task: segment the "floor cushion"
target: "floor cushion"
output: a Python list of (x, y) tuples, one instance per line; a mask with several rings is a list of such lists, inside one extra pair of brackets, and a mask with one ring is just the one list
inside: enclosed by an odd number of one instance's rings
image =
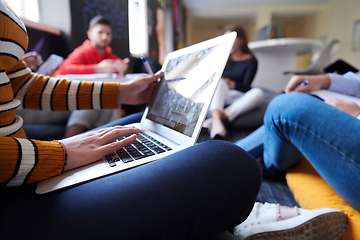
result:
[(289, 188), (293, 192), (295, 199), (301, 207), (306, 209), (327, 208), (334, 208), (342, 211), (348, 215), (348, 228), (342, 240), (360, 239), (360, 212), (355, 209), (351, 206), (338, 194), (326, 183), (307, 160), (304, 156), (300, 162), (296, 165), (287, 173), (286, 178)]

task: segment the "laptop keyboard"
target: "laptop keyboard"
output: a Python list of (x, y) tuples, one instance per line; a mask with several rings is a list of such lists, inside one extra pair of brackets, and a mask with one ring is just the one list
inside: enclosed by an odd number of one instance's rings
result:
[(157, 140), (145, 133), (141, 132), (137, 134), (137, 139), (133, 143), (114, 152), (105, 156), (106, 160), (107, 160), (110, 167), (115, 167), (120, 160), (124, 163), (127, 163), (144, 158), (145, 157), (153, 155), (172, 150), (171, 148)]

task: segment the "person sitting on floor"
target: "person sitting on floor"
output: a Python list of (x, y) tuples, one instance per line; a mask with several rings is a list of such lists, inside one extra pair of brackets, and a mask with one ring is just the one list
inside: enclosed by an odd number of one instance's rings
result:
[[(125, 74), (128, 68), (129, 58), (121, 59), (112, 52), (112, 48), (110, 46), (112, 39), (112, 32), (111, 21), (104, 16), (99, 15), (91, 19), (87, 33), (88, 39), (84, 41), (82, 45), (76, 48), (64, 61), (59, 67), (56, 72), (57, 75), (80, 74), (108, 73)], [(95, 112), (91, 110), (83, 110), (80, 112), (75, 111), (70, 115), (65, 134), (65, 137), (69, 137), (83, 132), (108, 122), (112, 119), (113, 113), (112, 111), (98, 110), (101, 112)], [(97, 114), (101, 116), (97, 116), (89, 117), (88, 116)]]
[[(299, 161), (303, 154), (323, 179), (343, 198), (356, 210), (360, 211), (360, 193), (358, 189), (360, 182), (360, 154), (359, 149), (360, 141), (359, 137), (360, 133), (360, 107), (354, 102), (338, 99), (322, 100), (308, 93), (322, 88), (360, 98), (360, 77), (351, 71), (343, 75), (335, 74), (304, 76), (293, 76), (285, 88), (286, 93), (278, 96), (270, 102), (264, 117), (264, 125), (248, 136), (234, 143), (244, 149), (258, 159), (263, 168), (263, 174), (270, 176), (282, 176)], [(309, 83), (298, 87), (304, 80)]]
[[(97, 161), (103, 156), (132, 143), (140, 129), (130, 127), (118, 126), (129, 121), (131, 117), (119, 119), (114, 125), (56, 141), (41, 141), (27, 138), (22, 126), (23, 122), (22, 118), (16, 115), (16, 109), (21, 105), (27, 109), (37, 109), (59, 111), (87, 108), (118, 108), (119, 104), (139, 104), (148, 102), (162, 73), (151, 75), (142, 75), (132, 81), (122, 84), (115, 82), (79, 82), (45, 76), (33, 73), (21, 59), (28, 45), (28, 38), (25, 26), (4, 0), (0, 0), (0, 26), (5, 31), (0, 31), (0, 96), (0, 233), (1, 239), (188, 239), (207, 239), (236, 225), (245, 220), (251, 209), (261, 184), (260, 170), (255, 160), (247, 153), (231, 143), (223, 141), (209, 141), (186, 149), (144, 165), (65, 189), (42, 195), (35, 194), (37, 183), (66, 171)], [(102, 101), (102, 105), (93, 100), (89, 96)], [(228, 156), (222, 161), (217, 160), (226, 154)]]
[(76, 48), (64, 61), (57, 70), (57, 75), (78, 74), (110, 73), (125, 74), (128, 68), (129, 58), (121, 59), (112, 52), (112, 48), (110, 46), (112, 39), (112, 29), (110, 20), (104, 16), (99, 15), (91, 19), (87, 33), (88, 39), (85, 40), (82, 45)]
[(254, 109), (264, 102), (264, 92), (259, 88), (251, 88), (251, 84), (257, 71), (257, 60), (252, 52), (248, 47), (248, 43), (246, 33), (242, 27), (234, 25), (230, 25), (224, 28), (223, 34), (224, 34), (234, 31), (237, 33), (237, 37), (231, 51), (230, 56), (210, 106), (209, 111), (211, 113), (211, 117), (204, 122), (204, 127), (209, 129), (211, 139), (215, 138), (224, 139), (227, 131), (224, 125), (223, 121), (233, 121), (238, 116), (243, 115)]
[[(207, 239), (244, 221), (250, 212), (260, 187), (261, 179), (259, 166), (251, 155), (233, 144), (225, 141), (208, 141), (144, 165), (65, 189), (42, 195), (35, 194), (37, 182), (98, 160), (103, 156), (127, 145), (134, 141), (139, 129), (117, 125), (133, 121), (130, 116), (113, 123), (114, 127), (106, 127), (57, 141), (42, 141), (27, 139), (22, 127), (22, 118), (16, 115), (16, 108), (21, 105), (26, 108), (60, 110), (75, 109), (79, 106), (91, 106), (89, 94), (100, 100), (101, 94), (107, 94), (107, 98), (103, 100), (101, 107), (108, 108), (117, 108), (120, 103), (133, 104), (148, 102), (156, 85), (156, 81), (162, 74), (144, 75), (125, 84), (106, 82), (84, 82), (80, 83), (36, 74), (29, 69), (21, 58), (28, 45), (26, 29), (23, 23), (3, 0), (0, 0), (1, 24), (5, 30), (0, 33), (1, 40), (0, 51), (7, 54), (0, 54), (0, 89), (2, 96), (0, 103), (0, 184), (0, 235), (2, 239), (142, 239), (145, 235), (147, 239)], [(114, 141), (124, 136), (128, 136), (121, 140)]]

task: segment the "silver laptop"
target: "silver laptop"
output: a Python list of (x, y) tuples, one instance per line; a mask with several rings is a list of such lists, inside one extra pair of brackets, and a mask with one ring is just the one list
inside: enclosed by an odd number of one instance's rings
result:
[(164, 75), (157, 85), (153, 97), (145, 111), (140, 123), (135, 123), (130, 125), (140, 129), (145, 135), (146, 140), (140, 140), (144, 142), (149, 142), (157, 148), (150, 156), (138, 158), (136, 157), (123, 157), (124, 152), (128, 153), (138, 148), (136, 144), (132, 144), (130, 150), (121, 149), (104, 157), (96, 162), (79, 168), (64, 172), (60, 175), (47, 179), (39, 183), (36, 192), (40, 194), (52, 191), (84, 182), (141, 165), (168, 155), (191, 146), (195, 144), (199, 135), (211, 101), (214, 93), (222, 74), (227, 61), (236, 36), (236, 32), (233, 32), (169, 53), (166, 58), (162, 68)]

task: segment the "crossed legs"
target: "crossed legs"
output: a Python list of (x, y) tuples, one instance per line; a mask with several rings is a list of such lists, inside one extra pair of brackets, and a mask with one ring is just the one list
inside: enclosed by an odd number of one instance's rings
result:
[(299, 160), (303, 154), (327, 183), (356, 209), (360, 211), (360, 193), (357, 186), (360, 181), (360, 160), (358, 156), (360, 156), (360, 121), (356, 118), (308, 94), (300, 93), (290, 93), (281, 95), (275, 98), (269, 105), (264, 118), (264, 125), (249, 136), (235, 143), (249, 152), (256, 158), (263, 156), (265, 170), (270, 174), (283, 174)]
[(233, 144), (225, 141), (208, 141), (150, 163), (125, 171), (69, 188), (42, 195), (38, 195), (34, 192), (36, 185), (32, 185), (17, 189), (9, 189), (1, 194), (2, 199), (0, 203), (0, 235), (5, 239), (172, 239), (207, 239), (225, 230), (230, 229), (246, 219), (252, 208), (261, 184), (260, 169), (255, 160), (247, 153)]
[[(211, 118), (207, 119), (203, 126), (209, 129), (211, 138), (220, 137), (225, 137), (226, 133), (226, 129), (223, 123), (224, 120), (233, 121), (237, 117), (245, 114), (249, 112), (257, 107), (262, 103), (264, 99), (264, 95), (263, 91), (259, 88), (253, 88), (245, 93), (235, 90), (229, 89), (228, 85), (224, 80), (220, 80), (219, 84), (212, 101), (210, 108)], [(228, 105), (226, 109), (224, 105)]]

